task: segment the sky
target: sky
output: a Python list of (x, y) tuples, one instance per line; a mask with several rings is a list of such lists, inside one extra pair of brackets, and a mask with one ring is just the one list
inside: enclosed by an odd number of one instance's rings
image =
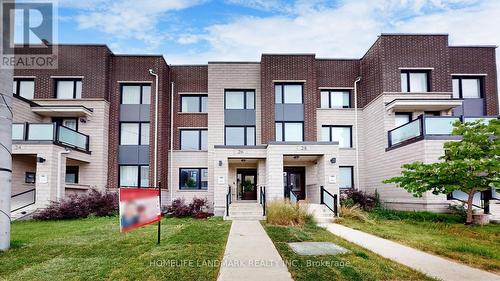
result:
[(58, 26), (57, 43), (92, 43), (107, 44), (115, 54), (163, 54), (169, 64), (205, 64), (209, 61), (259, 61), (261, 53), (314, 53), (321, 58), (361, 58), (380, 33), (448, 33), (451, 45), (483, 44), (500, 45), (499, 21), (500, 13), (500, 0), (338, 0), (334, 1), (318, 0), (152, 0), (58, 0)]

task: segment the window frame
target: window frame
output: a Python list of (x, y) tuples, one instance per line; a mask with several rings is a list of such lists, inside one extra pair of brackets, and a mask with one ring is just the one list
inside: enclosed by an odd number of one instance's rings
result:
[[(208, 191), (208, 178), (207, 181), (207, 186), (203, 187), (201, 183), (202, 175), (202, 170), (207, 170), (207, 174), (208, 172), (208, 167), (180, 167), (178, 171), (179, 171), (178, 182), (178, 190), (181, 191)], [(188, 189), (184, 188), (181, 186), (182, 178), (182, 170), (198, 170), (197, 183), (196, 189)]]
[[(305, 83), (299, 82), (278, 82), (274, 83), (274, 98), (275, 104), (304, 104), (304, 91)], [(300, 85), (301, 87), (301, 103), (285, 103), (285, 94), (284, 96), (285, 91), (284, 90), (286, 85)], [(276, 103), (276, 86), (279, 86), (281, 89), (281, 101), (280, 103)]]
[[(72, 81), (73, 83), (73, 91), (71, 100), (72, 99), (82, 99), (83, 97), (83, 79), (79, 77), (80, 78), (73, 78), (70, 77), (66, 78), (54, 78), (54, 98), (57, 99), (61, 99), (63, 98), (58, 98), (58, 82), (63, 81)], [(76, 96), (77, 82), (80, 82), (81, 84), (81, 89), (80, 98), (77, 98)]]
[[(151, 187), (149, 183), (149, 172), (150, 170), (148, 168), (148, 186), (144, 187), (141, 186), (141, 167), (149, 167), (149, 164), (122, 164), (120, 165), (118, 165), (118, 183), (119, 187), (141, 188), (146, 188)], [(121, 183), (121, 168), (122, 166), (125, 167), (136, 167), (137, 169), (137, 186), (122, 186)]]
[(276, 133), (276, 125), (277, 123), (281, 123), (282, 129), (281, 127), (282, 133), (282, 140), (280, 141), (276, 140), (276, 136), (277, 137), (275, 134), (275, 141), (278, 142), (296, 142), (298, 141), (286, 141), (285, 138), (285, 124), (288, 123), (298, 124), (302, 124), (302, 140), (298, 142), (304, 142), (305, 130), (304, 125), (304, 121), (275, 121), (275, 130), (274, 130)]
[(339, 185), (339, 189), (344, 190), (354, 189), (355, 185), (354, 176), (354, 166), (346, 165), (341, 165), (343, 166), (339, 166), (339, 176), (340, 174), (340, 168), (350, 168), (351, 172), (351, 187), (345, 188), (347, 187), (340, 187)]
[[(426, 89), (425, 93), (431, 92), (431, 70), (423, 69), (402, 69), (400, 73), (400, 83), (401, 85), (402, 86), (401, 74), (405, 74), (406, 76), (406, 91), (402, 91), (403, 93), (420, 93), (418, 92), (412, 92), (410, 86), (411, 83), (410, 78), (410, 74), (413, 73), (425, 73), (426, 75)], [(401, 86), (401, 90), (402, 90), (402, 88)]]
[[(458, 79), (458, 87), (459, 85), (458, 94), (459, 94), (458, 98), (454, 98), (452, 94), (452, 99), (476, 99), (483, 98), (485, 97), (484, 90), (484, 76), (474, 75), (469, 76), (459, 75), (456, 75), (452, 76), (452, 83), (454, 79)], [(479, 97), (475, 98), (464, 98), (463, 95), (463, 91), (462, 80), (465, 79), (478, 79), (479, 81)]]
[(353, 145), (353, 126), (351, 125), (323, 125), (320, 127), (325, 128), (329, 128), (329, 141), (332, 142), (333, 142), (332, 135), (332, 128), (349, 128), (350, 130), (350, 146), (344, 147), (340, 147), (340, 142), (339, 144), (339, 148), (354, 148)]
[[(181, 94), (180, 97), (180, 103), (179, 112), (184, 113), (207, 113), (208, 111), (208, 94)], [(183, 98), (185, 97), (198, 97), (198, 111), (183, 111), (183, 106), (182, 108), (183, 102)], [(205, 96), (207, 99), (207, 111), (202, 111), (203, 106), (202, 105), (202, 101)]]
[(75, 182), (67, 182), (65, 178), (65, 183), (68, 184), (78, 184), (79, 182), (79, 166), (69, 165), (71, 166), (66, 166), (66, 175), (68, 174), (68, 170), (72, 170), (72, 172), (75, 172), (76, 170), (75, 177)]
[[(206, 128), (187, 128), (183, 129), (179, 129), (179, 150), (184, 151), (206, 151), (209, 149), (202, 149), (202, 131), (206, 131), (207, 133), (207, 147), (208, 145), (208, 129)], [(197, 131), (198, 133), (198, 149), (193, 150), (191, 149), (182, 149), (182, 132), (184, 131)]]
[(35, 78), (18, 78), (14, 77), (13, 82), (15, 85), (16, 83), (16, 92), (12, 94), (14, 95), (28, 100), (32, 100), (20, 95), (20, 86), (21, 82), (25, 81), (26, 82), (33, 82), (33, 100), (35, 97), (35, 89), (36, 85)]
[[(127, 105), (150, 105), (151, 103), (151, 96), (152, 87), (151, 83), (128, 83), (124, 82), (126, 83), (120, 83), (120, 105), (124, 105), (123, 102), (123, 87), (126, 86), (139, 86), (140, 88), (139, 103), (137, 104), (124, 104)], [(143, 91), (144, 86), (149, 86), (150, 88), (150, 98), (149, 103), (143, 103), (143, 99), (144, 89)]]
[[(318, 108), (329, 109), (339, 109), (352, 108), (352, 93), (351, 89), (321, 89), (320, 92), (320, 107)], [(336, 93), (334, 92), (340, 92), (340, 93), (344, 92), (348, 92), (349, 98), (348, 100), (349, 102), (348, 106), (346, 108), (344, 105), (341, 107), (332, 107), (332, 93)], [(322, 92), (327, 92), (328, 94), (328, 107), (324, 108), (325, 107), (321, 107), (321, 96)]]
[[(151, 131), (151, 126), (149, 121), (120, 121), (119, 124), (119, 136), (118, 134), (119, 141), (119, 145), (132, 145), (143, 146), (150, 145), (151, 137), (150, 132), (148, 132), (150, 137), (149, 136), (148, 144), (142, 144), (141, 140), (142, 138), (142, 124), (149, 124)], [(139, 129), (138, 138), (138, 144), (122, 144), (122, 138), (121, 140), (122, 132), (122, 124), (138, 124)]]
[[(244, 130), (244, 144), (242, 145), (233, 145), (236, 146), (255, 146), (256, 144), (256, 126), (246, 126), (230, 125), (226, 125), (224, 128), (224, 145), (227, 145), (227, 133), (226, 128), (243, 128)], [(254, 130), (254, 145), (249, 145), (247, 140), (248, 132), (248, 128), (253, 128)], [(233, 146), (232, 144), (231, 146)]]
[[(227, 110), (256, 110), (256, 93), (255, 89), (225, 89), (224, 92), (224, 109)], [(230, 92), (243, 92), (243, 108), (235, 109), (237, 108), (227, 108), (227, 93)], [(248, 108), (247, 93), (253, 93), (253, 108)]]

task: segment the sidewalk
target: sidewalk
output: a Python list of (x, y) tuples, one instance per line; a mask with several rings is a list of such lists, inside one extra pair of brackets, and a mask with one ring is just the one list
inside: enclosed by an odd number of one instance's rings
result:
[(234, 220), (232, 224), (219, 274), (218, 281), (235, 280), (243, 281), (250, 280), (263, 281), (261, 280), (286, 281), (293, 280), (286, 266), (268, 235), (263, 228), (259, 221), (252, 221)]
[(474, 268), (412, 248), (363, 232), (356, 230), (338, 224), (329, 223), (320, 225), (332, 233), (347, 240), (363, 247), (379, 255), (405, 265), (437, 279), (446, 280), (468, 280), (481, 281), (479, 280), (489, 281), (500, 280), (500, 276), (478, 269)]

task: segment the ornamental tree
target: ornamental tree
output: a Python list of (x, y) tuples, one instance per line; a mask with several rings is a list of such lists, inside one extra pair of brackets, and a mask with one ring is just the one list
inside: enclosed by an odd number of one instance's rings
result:
[(452, 134), (462, 136), (461, 140), (446, 142), (444, 146), (444, 155), (440, 157), (440, 162), (428, 164), (417, 162), (402, 165), (403, 170), (399, 176), (385, 180), (384, 183), (395, 183), (417, 197), (421, 197), (423, 193), (430, 191), (434, 194), (448, 194), (457, 189), (468, 194), (466, 224), (472, 224), (472, 205), (474, 194), (479, 191), (485, 191), (491, 188), (500, 188), (500, 120), (495, 119), (487, 123), (480, 120), (465, 123), (455, 122)]

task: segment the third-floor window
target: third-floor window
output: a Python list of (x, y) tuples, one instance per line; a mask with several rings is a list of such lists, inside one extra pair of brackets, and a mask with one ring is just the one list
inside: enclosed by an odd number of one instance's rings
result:
[(56, 79), (55, 81), (56, 93), (56, 98), (59, 99), (78, 99), (82, 98), (82, 80), (80, 79), (67, 78), (63, 79)]
[(320, 100), (321, 98), (321, 108), (350, 108), (351, 106), (351, 96), (350, 91), (346, 90), (322, 90)]
[(34, 86), (35, 82), (34, 79), (24, 78), (16, 78), (15, 80), (14, 78), (13, 89), (13, 94), (16, 95), (20, 96), (26, 99), (33, 99), (34, 97)]
[(454, 76), (452, 80), (453, 88), (453, 98), (460, 98), (464, 99), (471, 98), (480, 98), (483, 96), (482, 91), (482, 77), (463, 76)]
[(151, 86), (148, 84), (121, 84), (121, 104), (150, 104), (151, 96)]
[(181, 98), (181, 112), (207, 112), (207, 104), (208, 96), (206, 95), (182, 95)]
[(291, 84), (287, 83), (285, 84), (281, 83), (277, 83), (275, 86), (275, 104), (303, 104), (303, 84)]
[(225, 109), (255, 109), (255, 91), (251, 90), (225, 90)]
[(423, 70), (402, 70), (401, 73), (401, 92), (427, 92), (430, 90), (429, 79), (429, 71)]

